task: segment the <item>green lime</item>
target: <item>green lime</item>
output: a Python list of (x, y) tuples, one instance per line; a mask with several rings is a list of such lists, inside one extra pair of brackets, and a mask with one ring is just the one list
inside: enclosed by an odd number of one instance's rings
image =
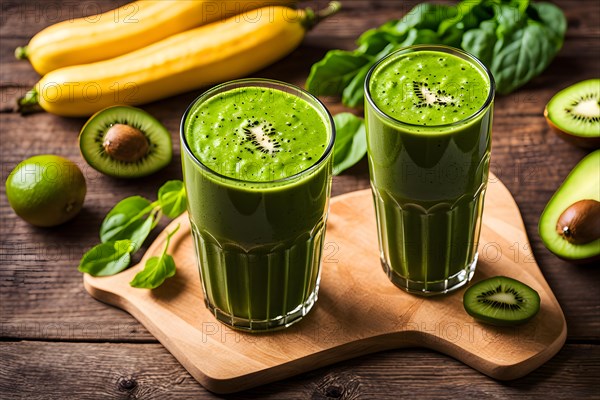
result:
[(83, 174), (76, 164), (65, 158), (52, 155), (38, 155), (25, 160), (18, 164), (8, 177), (6, 184), (6, 192), (9, 203), (17, 215), (33, 225), (44, 227), (59, 225), (73, 218), (82, 208), (86, 192), (86, 184)]

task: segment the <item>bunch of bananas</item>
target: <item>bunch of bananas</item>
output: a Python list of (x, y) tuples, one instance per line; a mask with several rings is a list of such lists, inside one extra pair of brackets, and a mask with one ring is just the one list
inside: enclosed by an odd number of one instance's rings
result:
[(322, 19), (339, 11), (340, 3), (333, 2), (326, 8), (316, 13), (309, 9), (290, 8), (294, 0), (198, 0), (154, 1), (144, 0), (130, 3), (109, 12), (56, 24), (45, 29), (35, 35), (27, 46), (16, 48), (15, 55), (19, 58), (27, 58), (42, 78), (18, 103), (22, 113), (40, 108), (51, 113), (63, 116), (89, 116), (102, 109), (117, 104), (142, 104), (208, 85), (245, 76), (263, 68), (284, 57), (299, 45), (307, 31)]

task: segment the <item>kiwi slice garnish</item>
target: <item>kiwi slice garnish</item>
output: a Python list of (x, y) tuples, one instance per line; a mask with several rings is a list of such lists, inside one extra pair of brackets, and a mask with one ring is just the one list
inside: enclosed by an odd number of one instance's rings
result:
[(570, 86), (557, 93), (549, 102), (546, 106), (544, 113), (548, 123), (560, 137), (572, 143), (582, 147), (591, 148), (600, 148), (600, 79), (590, 79)]
[(413, 81), (413, 89), (416, 96), (418, 100), (417, 107), (431, 107), (435, 105), (442, 106), (455, 106), (455, 101), (454, 97), (449, 94), (444, 90), (439, 90), (431, 89), (428, 83), (422, 82)]
[(166, 128), (155, 118), (143, 110), (127, 106), (113, 106), (100, 111), (92, 116), (82, 128), (79, 138), (80, 149), (83, 156), (91, 167), (109, 176), (125, 178), (135, 178), (149, 175), (165, 167), (172, 160), (172, 144), (170, 135)]
[(266, 121), (248, 120), (246, 125), (242, 128), (245, 136), (245, 140), (250, 142), (254, 147), (257, 150), (263, 153), (273, 155), (280, 151), (281, 146), (279, 140), (276, 138), (277, 132), (273, 126), (274, 125)]
[(463, 303), (465, 309), (469, 315), (482, 322), (498, 326), (509, 326), (522, 324), (533, 318), (538, 312), (540, 308), (540, 298), (538, 293), (527, 285), (514, 279), (502, 276), (496, 276), (478, 282), (467, 289), (464, 294)]

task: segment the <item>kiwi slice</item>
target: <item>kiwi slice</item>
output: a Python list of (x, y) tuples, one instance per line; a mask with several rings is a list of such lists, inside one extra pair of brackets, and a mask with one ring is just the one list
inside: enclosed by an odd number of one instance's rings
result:
[(533, 318), (538, 312), (540, 308), (540, 299), (539, 295), (535, 290), (523, 283), (514, 279), (502, 276), (498, 276), (483, 280), (473, 285), (465, 291), (463, 301), (464, 309), (474, 318), (482, 322), (498, 326), (507, 326), (518, 325), (526, 322)]
[(86, 123), (82, 129), (79, 138), (80, 150), (83, 156), (90, 166), (106, 175), (123, 178), (133, 178), (147, 176), (163, 168), (170, 163), (172, 156), (172, 144), (170, 135), (166, 128), (155, 118), (143, 110), (127, 106), (113, 106), (100, 111), (92, 116)]
[(549, 102), (546, 106), (544, 113), (548, 123), (559, 136), (565, 140), (582, 147), (589, 148), (600, 148), (600, 79), (592, 79), (577, 83), (564, 89), (556, 94)]

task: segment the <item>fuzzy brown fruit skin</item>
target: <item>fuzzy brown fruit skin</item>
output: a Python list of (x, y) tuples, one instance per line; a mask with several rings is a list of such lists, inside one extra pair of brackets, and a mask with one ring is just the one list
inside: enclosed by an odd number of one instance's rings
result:
[(600, 149), (600, 137), (584, 137), (575, 135), (564, 131), (554, 124), (549, 117), (547, 107), (544, 110), (544, 116), (548, 124), (553, 131), (562, 139), (572, 144), (582, 148), (593, 149)]
[(600, 239), (600, 202), (589, 199), (584, 199), (576, 202), (567, 208), (560, 216), (557, 222), (556, 229), (558, 234), (562, 236), (567, 241), (574, 244), (585, 244)]
[(128, 162), (135, 162), (141, 159), (147, 154), (149, 147), (149, 143), (145, 136), (140, 130), (125, 124), (114, 124), (107, 132), (104, 138), (103, 146), (107, 154), (112, 158), (119, 161)]

